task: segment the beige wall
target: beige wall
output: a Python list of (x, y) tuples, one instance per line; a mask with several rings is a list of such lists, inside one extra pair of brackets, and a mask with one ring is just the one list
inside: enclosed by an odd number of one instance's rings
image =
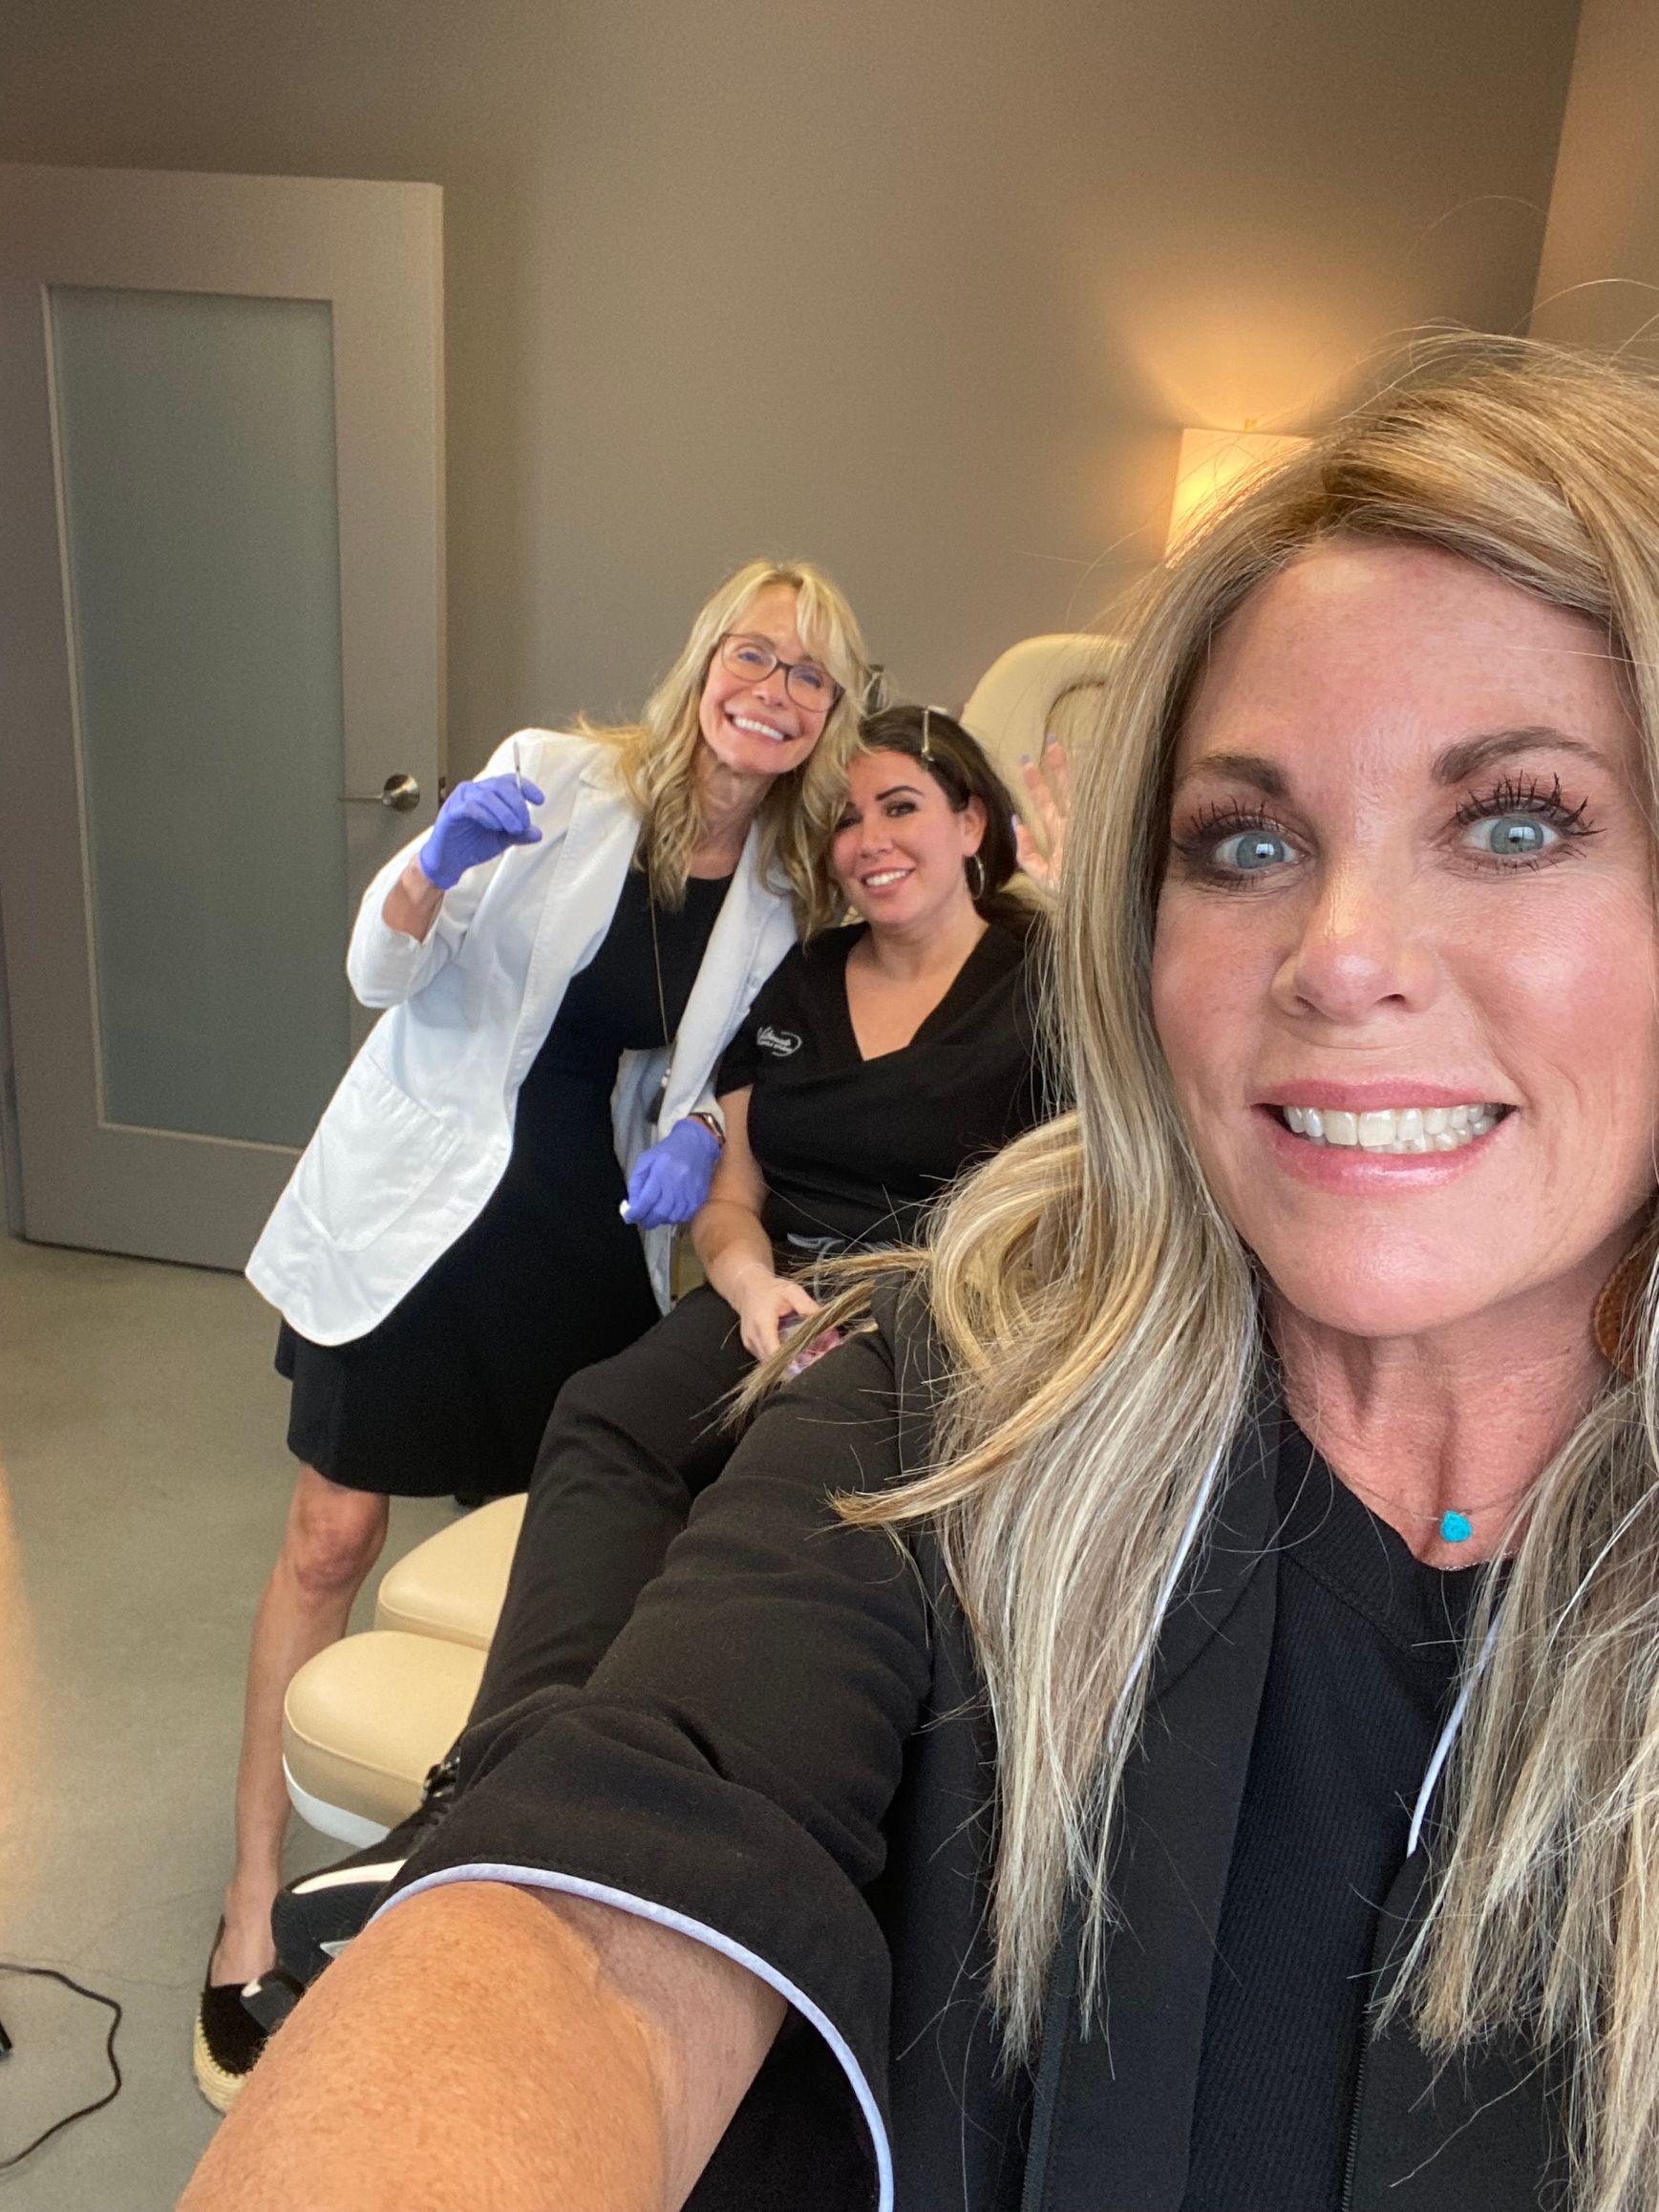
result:
[(1570, 95), (1564, 120), (1532, 326), (1535, 335), (1560, 340), (1623, 347), (1634, 340), (1648, 355), (1659, 357), (1659, 11), (1650, 0), (1584, 0)]
[(1300, 427), (1326, 395), (1428, 317), (1512, 327), (1530, 303), (1573, 37), (1573, 0), (12, 0), (0, 33), (0, 160), (434, 179), (447, 193), (452, 756), (466, 768), (504, 726), (636, 703), (720, 569), (758, 547), (810, 551), (844, 578), (880, 654), (913, 691), (958, 700), (996, 651), (1023, 633), (1084, 621), (1159, 547), (1181, 422)]

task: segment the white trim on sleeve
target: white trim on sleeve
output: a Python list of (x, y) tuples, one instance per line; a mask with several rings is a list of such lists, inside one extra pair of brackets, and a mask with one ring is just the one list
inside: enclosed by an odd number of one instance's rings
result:
[(763, 1959), (725, 1934), (670, 1908), (581, 1878), (539, 1868), (481, 1862), (442, 1870), (419, 1879), (378, 1908), (374, 1918), (423, 1891), (462, 1881), (496, 1882), (572, 1895), (619, 1909), (688, 1936), (745, 1967), (779, 1994), (820, 2033), (844, 2073), (869, 2132), (876, 2158), (879, 2187), (878, 2212), (894, 2212), (894, 2189), (891, 2146), (875, 2098), (865, 2076), (844, 2037), (820, 2008)]

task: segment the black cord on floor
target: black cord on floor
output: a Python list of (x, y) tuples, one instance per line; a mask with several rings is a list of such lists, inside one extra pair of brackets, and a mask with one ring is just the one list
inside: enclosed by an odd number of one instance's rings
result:
[(122, 2088), (122, 2076), (114, 2045), (124, 2011), (118, 2001), (82, 1985), (58, 1969), (0, 1961), (0, 1973), (49, 1979), (110, 2010), (112, 2017), (105, 2044), (105, 2053), (113, 2077), (113, 2085), (103, 2096), (64, 2116), (15, 2155), (0, 2160), (0, 2176), (23, 2162), (50, 2139), (78, 2120), (98, 2112), (115, 2100)]

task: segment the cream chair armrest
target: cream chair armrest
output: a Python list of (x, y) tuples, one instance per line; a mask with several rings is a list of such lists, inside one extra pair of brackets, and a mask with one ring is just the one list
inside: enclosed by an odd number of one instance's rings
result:
[(523, 1516), (525, 1499), (522, 1495), (497, 1499), (470, 1513), (413, 1548), (386, 1573), (378, 1588), (375, 1615), (375, 1628), (435, 1637), (484, 1648), (491, 1640), (503, 1600), (513, 1554)]
[(376, 1630), (344, 1638), (308, 1661), (292, 1678), (284, 1707), (284, 1757), (296, 1805), (308, 1799), (382, 1827), (393, 1826), (416, 1807), (427, 1771), (446, 1755), (466, 1723), (482, 1674), (483, 1649), (430, 1636)]

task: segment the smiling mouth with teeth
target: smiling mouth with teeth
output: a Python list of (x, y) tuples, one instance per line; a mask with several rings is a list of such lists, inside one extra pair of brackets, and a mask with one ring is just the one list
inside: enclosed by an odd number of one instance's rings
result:
[(776, 743), (782, 744), (796, 741), (791, 736), (766, 724), (743, 715), (730, 713), (729, 718), (736, 728)]
[(1285, 1125), (1295, 1135), (1314, 1144), (1353, 1147), (1375, 1153), (1420, 1155), (1458, 1150), (1486, 1135), (1513, 1110), (1501, 1104), (1478, 1102), (1451, 1107), (1390, 1109), (1354, 1113), (1332, 1109), (1284, 1107), (1275, 1109)]

